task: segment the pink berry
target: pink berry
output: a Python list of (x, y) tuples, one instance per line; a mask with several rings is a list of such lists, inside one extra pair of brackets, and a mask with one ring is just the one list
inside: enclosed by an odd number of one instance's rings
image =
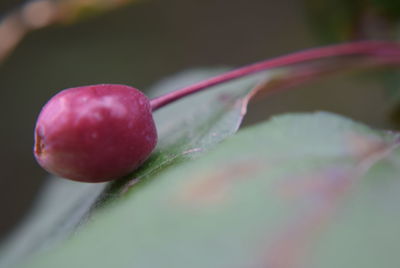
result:
[(68, 179), (86, 182), (100, 182), (112, 180), (128, 174), (135, 169), (146, 160), (156, 145), (157, 141), (157, 134), (148, 98), (137, 89), (124, 85), (104, 84), (100, 85), (85, 86), (67, 89), (62, 91), (49, 100), (42, 110), (36, 123), (34, 154), (40, 165), (49, 172)]

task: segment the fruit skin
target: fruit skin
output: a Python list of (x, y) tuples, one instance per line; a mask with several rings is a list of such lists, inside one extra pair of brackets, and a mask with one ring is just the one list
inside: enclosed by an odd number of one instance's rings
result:
[(49, 172), (68, 179), (85, 182), (101, 182), (113, 180), (125, 175), (134, 170), (146, 160), (156, 145), (157, 141), (157, 133), (152, 114), (150, 103), (147, 97), (137, 89), (124, 85), (102, 84), (67, 89), (60, 92), (50, 99), (42, 109), (37, 121), (35, 129), (35, 139), (34, 154), (39, 164)]

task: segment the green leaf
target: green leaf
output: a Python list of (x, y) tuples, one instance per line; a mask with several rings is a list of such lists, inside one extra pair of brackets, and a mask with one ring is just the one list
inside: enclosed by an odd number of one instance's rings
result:
[(362, 125), (332, 114), (324, 113), (279, 116), (263, 124), (241, 131), (198, 159), (170, 169), (157, 175), (150, 181), (139, 183), (122, 198), (92, 216), (91, 220), (73, 237), (55, 249), (38, 255), (20, 267), (38, 268), (55, 267), (175, 267), (202, 267), (234, 268), (239, 267), (352, 267), (356, 268), (397, 267), (400, 218), (398, 206), (400, 199), (400, 163), (399, 138), (397, 134), (374, 130)]
[[(268, 80), (265, 73), (251, 76), (217, 86), (213, 89), (188, 96), (155, 112), (154, 117), (159, 138), (156, 150), (144, 165), (125, 179), (122, 179), (111, 185), (106, 196), (112, 193), (120, 194), (125, 192), (139, 180), (151, 178), (158, 173), (169, 167), (194, 158), (208, 150), (238, 130), (245, 115), (249, 98), (252, 97), (252, 93), (258, 90), (257, 85), (262, 81), (271, 81), (282, 72), (270, 73)], [(150, 93), (150, 97), (160, 96), (169, 92), (200, 81), (226, 71), (226, 69), (215, 69), (214, 71), (196, 70), (184, 72), (177, 76), (163, 80), (153, 87)]]
[[(51, 178), (30, 215), (10, 239), (4, 244), (0, 253), (0, 266), (6, 266), (16, 262), (36, 252), (45, 251), (71, 235), (77, 228), (85, 223), (93, 211), (119, 197), (138, 181), (150, 178), (169, 167), (178, 165), (183, 162), (193, 158), (208, 150), (227, 137), (236, 132), (242, 121), (247, 103), (246, 97), (259, 82), (265, 79), (265, 73), (237, 80), (195, 95), (187, 97), (162, 109), (154, 114), (159, 136), (159, 142), (155, 151), (147, 162), (138, 170), (114, 183), (106, 184), (88, 184), (69, 181), (58, 178)], [(226, 69), (215, 69), (213, 70), (198, 70), (188, 71), (174, 77), (166, 79), (155, 86), (149, 96), (158, 96), (165, 93), (221, 73)]]
[(304, 0), (305, 6), (305, 10), (308, 16), (307, 18), (311, 27), (320, 41), (327, 44), (335, 42), (341, 42), (350, 40), (354, 38), (355, 27), (359, 24), (358, 20), (363, 11), (365, 4), (359, 0), (327, 0), (323, 1), (315, 0)]
[(397, 0), (369, 0), (369, 1), (376, 10), (387, 18), (395, 21), (399, 19), (400, 17), (400, 2)]
[(311, 27), (321, 42), (328, 44), (335, 42), (341, 42), (353, 40), (379, 39), (384, 40), (388, 39), (395, 40), (399, 40), (398, 32), (400, 13), (400, 1), (396, 0), (326, 0), (322, 1), (318, 0), (304, 0), (305, 10), (308, 16), (307, 18)]

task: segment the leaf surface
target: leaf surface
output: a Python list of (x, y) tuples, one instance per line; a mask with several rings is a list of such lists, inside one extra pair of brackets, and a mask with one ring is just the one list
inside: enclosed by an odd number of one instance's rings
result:
[(140, 183), (119, 200), (94, 215), (91, 221), (74, 236), (59, 247), (37, 256), (21, 267), (166, 267), (216, 267), (220, 268), (251, 267), (295, 268), (302, 267), (396, 267), (398, 263), (398, 249), (400, 217), (398, 206), (400, 195), (400, 154), (397, 134), (375, 131), (362, 125), (332, 114), (324, 113), (279, 116), (263, 124), (241, 131), (198, 159), (170, 169), (158, 175), (149, 183)]

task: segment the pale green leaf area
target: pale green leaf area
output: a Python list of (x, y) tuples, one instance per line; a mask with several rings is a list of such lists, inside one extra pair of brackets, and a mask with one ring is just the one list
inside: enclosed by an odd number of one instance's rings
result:
[[(128, 177), (133, 178), (139, 178), (145, 175), (156, 172), (164, 167), (181, 160), (194, 157), (199, 153), (201, 153), (214, 146), (227, 137), (235, 133), (239, 128), (245, 114), (243, 110), (247, 105), (244, 99), (261, 81), (265, 81), (267, 77), (265, 73), (258, 75), (254, 75), (217, 86), (209, 90), (186, 97), (159, 110), (154, 113), (154, 118), (156, 123), (159, 140), (156, 150), (144, 166), (133, 174)], [(212, 70), (198, 70), (186, 71), (175, 77), (164, 79), (154, 86), (150, 92), (149, 97), (159, 96), (182, 87), (187, 86), (226, 71), (226, 69), (221, 69)]]
[(138, 267), (211, 268), (260, 267), (287, 268), (350, 267), (354, 268), (399, 267), (398, 249), (400, 218), (400, 156), (397, 134), (374, 130), (336, 115), (325, 113), (278, 116), (264, 123), (240, 131), (194, 161), (189, 161), (157, 174), (146, 183), (140, 183), (121, 198), (92, 215), (91, 220), (72, 237), (55, 248), (37, 255), (18, 267), (40, 268), (61, 267), (108, 267), (131, 268)]
[[(137, 182), (151, 178), (157, 173), (195, 157), (211, 148), (225, 138), (235, 133), (239, 127), (244, 115), (243, 108), (248, 104), (243, 99), (258, 83), (266, 78), (265, 73), (260, 75), (254, 75), (218, 86), (204, 92), (187, 97), (155, 112), (154, 116), (157, 126), (159, 141), (155, 151), (144, 165), (132, 174), (114, 183), (91, 184), (74, 182), (57, 178), (51, 178), (40, 196), (33, 210), (16, 232), (3, 245), (0, 252), (0, 267), (7, 267), (11, 264), (19, 261), (33, 253), (47, 250), (71, 235), (77, 228), (88, 220), (92, 212), (118, 198)], [(159, 82), (149, 93), (151, 97), (158, 96), (216, 75), (226, 70), (222, 68), (215, 69), (187, 71)]]

